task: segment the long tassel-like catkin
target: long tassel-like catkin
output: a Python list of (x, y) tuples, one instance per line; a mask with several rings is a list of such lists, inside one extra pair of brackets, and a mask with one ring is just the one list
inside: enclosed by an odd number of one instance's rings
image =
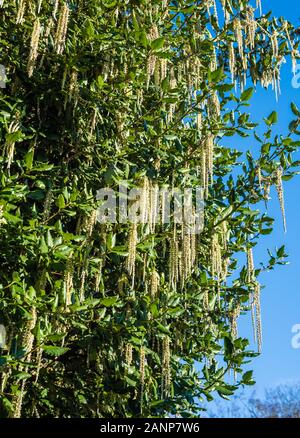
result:
[(171, 379), (170, 358), (170, 339), (167, 335), (163, 340), (162, 345), (162, 394), (162, 398), (164, 398), (168, 397), (170, 393)]
[(255, 272), (253, 255), (252, 248), (247, 248), (247, 283), (250, 283), (254, 281), (255, 277)]
[(17, 14), (16, 20), (16, 24), (22, 24), (24, 20), (24, 15), (26, 10), (26, 6), (27, 0), (19, 0)]
[(61, 54), (64, 52), (65, 46), (68, 27), (69, 17), (69, 13), (70, 11), (68, 5), (64, 2), (59, 18), (57, 28), (54, 44), (55, 50), (57, 54)]
[[(31, 311), (31, 317), (30, 321), (26, 324), (25, 331), (22, 340), (22, 346), (26, 353), (26, 362), (30, 362), (31, 359), (32, 349), (34, 341), (34, 336), (32, 332), (35, 327), (37, 319), (36, 307), (33, 307)], [(15, 401), (14, 406), (13, 415), (12, 413), (13, 418), (21, 418), (23, 400), (25, 393), (25, 386), (26, 380), (24, 379), (22, 383), (21, 387)], [(27, 366), (24, 371), (27, 372)]]
[(284, 194), (282, 181), (283, 171), (283, 170), (281, 166), (277, 168), (276, 173), (276, 187), (282, 215), (284, 231), (286, 232), (287, 231), (286, 222), (285, 207), (284, 198)]
[(40, 20), (37, 18), (35, 21), (31, 38), (30, 49), (30, 50), (27, 67), (27, 73), (30, 78), (33, 74), (36, 62), (38, 55), (38, 51), (40, 35), (40, 28), (41, 30)]
[(132, 223), (129, 231), (128, 240), (128, 254), (126, 262), (126, 268), (128, 272), (132, 279), (132, 284), (134, 284), (135, 273), (136, 253), (136, 248), (138, 240), (137, 225), (136, 223)]
[(141, 385), (140, 394), (140, 410), (142, 414), (143, 408), (143, 402), (144, 392), (145, 374), (145, 361), (146, 363), (145, 354), (145, 347), (143, 346), (141, 346), (140, 351), (140, 370), (139, 368), (140, 374), (140, 387)]

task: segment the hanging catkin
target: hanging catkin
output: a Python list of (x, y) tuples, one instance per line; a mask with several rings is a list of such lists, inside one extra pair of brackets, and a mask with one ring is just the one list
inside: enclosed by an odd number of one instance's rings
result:
[(222, 277), (223, 265), (222, 258), (222, 254), (221, 247), (219, 241), (219, 237), (216, 233), (212, 236), (211, 245), (211, 274), (213, 278), (217, 278), (219, 281)]
[(256, 8), (259, 9), (260, 13), (261, 15), (262, 13), (262, 9), (261, 0), (256, 0)]
[(171, 288), (176, 289), (176, 285), (178, 281), (179, 277), (179, 269), (178, 265), (179, 257), (179, 250), (178, 246), (177, 231), (175, 223), (174, 225), (173, 234), (170, 240), (170, 246), (169, 267), (169, 283), (171, 287)]
[(43, 66), (46, 54), (46, 48), (48, 44), (48, 40), (52, 29), (54, 25), (54, 21), (52, 17), (48, 20), (43, 36), (43, 40), (45, 47), (42, 51), (42, 55), (40, 60), (39, 67), (40, 69)]
[(170, 338), (167, 336), (163, 338), (162, 345), (162, 394), (162, 398), (165, 398), (169, 396), (170, 392), (171, 380), (170, 359)]
[(3, 216), (4, 210), (4, 206), (2, 205), (0, 205), (0, 227), (2, 224), (6, 224), (6, 220)]
[(235, 83), (236, 69), (236, 62), (234, 45), (231, 41), (229, 44), (229, 68), (230, 70), (232, 83)]
[(255, 38), (257, 26), (257, 23), (254, 16), (254, 10), (251, 6), (248, 6), (245, 13), (246, 17), (245, 24), (245, 31), (247, 36), (246, 41), (247, 44), (251, 50), (253, 50), (255, 46)]
[[(190, 234), (183, 231), (182, 242), (182, 252), (181, 250), (182, 258), (182, 270), (180, 273), (181, 281), (183, 287), (184, 285), (184, 281), (188, 278), (191, 273), (192, 269), (191, 248), (191, 241)], [(183, 230), (185, 228), (183, 224), (182, 226)]]
[(43, 0), (38, 0), (37, 9), (37, 14), (40, 14)]
[(284, 231), (286, 232), (287, 228), (286, 227), (285, 205), (284, 200), (284, 195), (283, 186), (282, 182), (283, 170), (281, 166), (279, 166), (276, 170), (276, 187), (282, 215)]
[(244, 51), (243, 44), (243, 30), (240, 19), (239, 18), (235, 18), (234, 22), (233, 20), (233, 24), (236, 40), (238, 45), (238, 49), (240, 57), (243, 58)]
[(132, 284), (134, 284), (135, 271), (136, 253), (136, 248), (138, 240), (137, 228), (137, 224), (133, 222), (129, 231), (128, 238), (128, 255), (126, 261), (126, 268), (128, 272), (132, 279)]
[(274, 59), (275, 58), (277, 58), (279, 54), (278, 33), (277, 35), (277, 33), (275, 30), (271, 36), (272, 51)]
[(217, 92), (213, 92), (209, 99), (208, 100), (208, 115), (211, 119), (212, 118), (220, 117), (220, 111), (221, 113), (220, 107), (220, 103)]
[(253, 301), (255, 308), (255, 313), (256, 327), (255, 325), (256, 332), (256, 336), (258, 348), (258, 352), (260, 353), (262, 349), (262, 332), (261, 315), (260, 294), (260, 285), (258, 281), (256, 281), (255, 284), (253, 297)]
[(146, 347), (142, 346), (140, 348), (140, 365), (139, 369), (140, 373), (140, 410), (142, 414), (143, 406), (144, 386), (145, 380), (145, 361), (146, 363), (145, 354), (145, 348)]
[(255, 279), (255, 269), (254, 265), (253, 252), (251, 247), (247, 248), (247, 283), (252, 283)]
[(17, 14), (16, 20), (16, 24), (22, 24), (24, 20), (24, 15), (25, 13), (27, 0), (19, 0)]
[(36, 62), (38, 55), (38, 51), (40, 35), (40, 28), (41, 30), (40, 20), (37, 18), (35, 21), (32, 33), (30, 47), (30, 51), (27, 66), (27, 73), (30, 78), (33, 74)]
[(238, 327), (237, 322), (240, 315), (240, 304), (237, 304), (231, 314), (231, 335), (233, 339), (236, 339), (238, 336)]
[(214, 152), (214, 138), (213, 134), (209, 133), (203, 138), (202, 143), (201, 163), (202, 179), (202, 186), (204, 190), (205, 199), (208, 197), (208, 191), (209, 187), (213, 180), (213, 174)]
[[(26, 324), (24, 333), (22, 339), (22, 346), (26, 353), (26, 362), (30, 362), (32, 353), (32, 349), (34, 341), (34, 336), (32, 332), (36, 325), (37, 317), (36, 308), (32, 306), (31, 313), (31, 318)], [(15, 401), (14, 405), (13, 414), (12, 413), (13, 418), (21, 418), (22, 405), (23, 401), (25, 388), (25, 384), (26, 380), (24, 379)], [(24, 371), (27, 372), (27, 366)]]
[(261, 167), (258, 165), (256, 169), (256, 174), (260, 190), (262, 191), (263, 187), (262, 182), (263, 182), (262, 175)]
[(151, 274), (150, 287), (150, 295), (152, 299), (152, 300), (156, 299), (159, 287), (160, 278), (159, 275), (155, 269), (154, 269)]
[(217, 9), (216, 0), (213, 0), (213, 7), (214, 15), (216, 22), (218, 28), (219, 26), (219, 20), (218, 13)]
[[(14, 157), (15, 147), (15, 141), (13, 140), (6, 140), (5, 146), (4, 147), (6, 152), (7, 158), (7, 169), (9, 170), (13, 161)], [(18, 120), (14, 120), (16, 121), (11, 122), (8, 128), (8, 134), (12, 134), (16, 132), (20, 129), (20, 124)]]
[[(148, 88), (150, 83), (151, 78), (154, 74), (156, 69), (157, 59), (156, 55), (155, 54), (150, 52), (149, 57), (148, 55), (147, 65), (146, 72), (147, 70), (146, 88)], [(154, 24), (150, 30), (148, 36), (149, 41), (153, 41), (159, 38), (159, 32), (156, 24)]]
[(155, 228), (158, 221), (159, 205), (159, 188), (157, 184), (155, 184), (151, 183), (150, 188), (149, 197), (150, 199), (148, 217), (149, 229), (152, 234), (155, 232)]
[(87, 271), (85, 267), (84, 267), (81, 272), (80, 279), (79, 296), (79, 300), (81, 304), (85, 299), (85, 284), (87, 275)]
[(92, 235), (96, 224), (97, 218), (97, 210), (95, 209), (91, 212), (90, 216), (85, 218), (85, 227), (88, 238), (91, 238)]
[(65, 299), (65, 303), (66, 307), (71, 305), (72, 304), (72, 300), (73, 280), (73, 276), (74, 270), (73, 259), (71, 255), (66, 262), (66, 267), (64, 277), (64, 285)]
[(69, 14), (69, 8), (65, 1), (61, 10), (58, 22), (57, 29), (55, 37), (54, 45), (56, 53), (58, 54), (62, 54), (64, 52), (67, 33), (68, 28)]
[(131, 366), (133, 358), (133, 349), (132, 344), (128, 343), (126, 343), (125, 348), (125, 362), (128, 367)]
[(58, 10), (60, 0), (55, 0), (52, 13), (54, 19), (56, 19), (56, 15)]

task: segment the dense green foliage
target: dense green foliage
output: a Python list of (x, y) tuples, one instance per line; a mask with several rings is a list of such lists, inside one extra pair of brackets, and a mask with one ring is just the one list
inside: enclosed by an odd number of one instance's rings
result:
[[(251, 250), (260, 235), (271, 233), (273, 220), (257, 208), (267, 199), (269, 186), (275, 184), (281, 197), (281, 180), (292, 178), (296, 165), (291, 156), (300, 143), (295, 140), (300, 112), (292, 105), (295, 118), (286, 135), (273, 137), (271, 129), (277, 120), (276, 112), (265, 118), (265, 135), (257, 135), (246, 106), (254, 90), (245, 86), (243, 92), (235, 91), (233, 80), (242, 88), (245, 76), (250, 84), (277, 85), (283, 56), (296, 55), (291, 24), (249, 9), (251, 1), (233, 0), (214, 1), (77, 0), (71, 1), (4, 0), (0, 12), (0, 63), (6, 66), (7, 86), (0, 90), (0, 137), (2, 151), (0, 173), (1, 238), (0, 269), (0, 323), (6, 327), (7, 341), (1, 352), (0, 416), (115, 417), (137, 416), (198, 415), (202, 400), (211, 398), (213, 391), (226, 398), (240, 385), (253, 383), (251, 372), (243, 373), (243, 364), (257, 353), (249, 351), (248, 341), (237, 336), (236, 320), (240, 312), (255, 311), (258, 336), (260, 331), (258, 277), (260, 270), (251, 265)], [(127, 180), (129, 187), (139, 187), (145, 179), (160, 186), (185, 188), (206, 185), (205, 228), (195, 241), (196, 262), (175, 285), (170, 278), (170, 244), (178, 244), (183, 266), (186, 262), (186, 243), (178, 227), (158, 226), (153, 230), (138, 224), (134, 282), (127, 268), (131, 225), (124, 224), (101, 225), (95, 221), (96, 191), (103, 187), (117, 188), (120, 180)], [(224, 145), (231, 136), (249, 137), (250, 152), (244, 153)], [(262, 270), (284, 262), (285, 252), (281, 247)], [(248, 251), (248, 268), (237, 269), (236, 254)], [(228, 372), (234, 370), (237, 380), (233, 384)], [(158, 277), (155, 293), (149, 293)]]

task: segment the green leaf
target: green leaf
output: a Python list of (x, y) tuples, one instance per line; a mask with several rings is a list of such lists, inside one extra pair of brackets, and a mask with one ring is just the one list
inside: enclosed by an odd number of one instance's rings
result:
[(53, 346), (47, 345), (43, 345), (42, 348), (43, 349), (45, 353), (50, 354), (48, 355), (57, 357), (62, 355), (69, 351), (70, 349), (66, 347)]
[(269, 126), (270, 126), (277, 123), (278, 119), (278, 113), (275, 111), (274, 111), (267, 117), (269, 118), (264, 119), (266, 124)]
[(23, 380), (31, 377), (31, 374), (30, 374), (26, 372), (21, 372), (17, 374), (16, 373), (15, 378), (19, 380)]
[(151, 42), (151, 48), (153, 51), (157, 51), (161, 49), (164, 45), (165, 41), (165, 38), (163, 37), (159, 37), (161, 38), (158, 38)]
[(32, 167), (34, 155), (34, 150), (33, 148), (31, 149), (26, 153), (25, 158), (25, 163), (28, 170), (30, 170)]
[(300, 112), (298, 108), (295, 103), (292, 102), (291, 105), (291, 109), (295, 116), (296, 115), (298, 117), (300, 117)]
[(105, 298), (101, 300), (101, 304), (105, 306), (106, 307), (111, 307), (116, 304), (117, 300), (118, 302), (118, 297), (107, 297), (109, 298)]
[(250, 100), (250, 99), (252, 96), (254, 92), (254, 88), (253, 87), (246, 89), (241, 95), (241, 99), (242, 101), (246, 101)]
[(60, 194), (58, 197), (56, 204), (60, 209), (63, 209), (65, 206), (65, 200), (63, 194)]

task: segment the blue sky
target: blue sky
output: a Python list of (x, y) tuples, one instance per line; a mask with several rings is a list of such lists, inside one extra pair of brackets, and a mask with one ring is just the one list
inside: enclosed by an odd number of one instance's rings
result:
[[(291, 343), (292, 335), (291, 331), (294, 324), (300, 324), (300, 256), (299, 234), (300, 216), (300, 175), (284, 185), (288, 232), (284, 235), (281, 219), (280, 209), (275, 192), (271, 192), (272, 200), (269, 206), (270, 215), (276, 218), (275, 230), (272, 235), (262, 237), (260, 243), (255, 250), (255, 259), (266, 259), (266, 249), (285, 244), (289, 257), (290, 264), (276, 269), (261, 276), (261, 281), (265, 286), (262, 293), (263, 347), (262, 355), (254, 361), (253, 366), (258, 390), (284, 382), (300, 380), (300, 349), (293, 349)], [(286, 133), (288, 124), (293, 116), (290, 110), (290, 102), (294, 101), (300, 108), (300, 88), (296, 89), (292, 87), (291, 64), (289, 60), (282, 69), (281, 95), (277, 103), (274, 94), (258, 88), (251, 102), (251, 114), (258, 120), (269, 114), (275, 109), (279, 115), (279, 122), (276, 128), (278, 132)], [(264, 11), (271, 4), (274, 16), (284, 16), (300, 26), (300, 9), (299, 0), (273, 0), (270, 2), (262, 1)], [(249, 333), (250, 325), (245, 316), (241, 320), (240, 329), (242, 335)]]
[[(263, 395), (265, 389), (279, 384), (300, 381), (300, 349), (293, 349), (291, 342), (293, 336), (291, 331), (294, 324), (300, 324), (300, 247), (299, 243), (300, 213), (300, 175), (289, 182), (284, 183), (288, 233), (284, 234), (279, 205), (275, 191), (270, 192), (272, 198), (268, 208), (268, 215), (276, 218), (275, 229), (272, 235), (261, 237), (259, 245), (255, 248), (254, 256), (257, 263), (268, 260), (267, 248), (273, 249), (284, 244), (289, 255), (289, 266), (277, 267), (275, 271), (264, 273), (259, 279), (265, 287), (262, 292), (263, 351), (260, 357), (256, 358), (248, 368), (254, 370), (254, 377), (257, 383), (255, 387), (251, 387), (251, 392), (256, 388), (258, 395)], [(291, 100), (300, 108), (300, 88), (296, 89), (292, 87), (292, 80), (291, 63), (288, 59), (282, 70), (281, 95), (277, 103), (274, 92), (264, 90), (259, 87), (252, 99), (249, 111), (253, 119), (258, 122), (275, 110), (279, 113), (279, 121), (276, 127), (276, 131), (283, 134), (287, 132), (287, 127), (293, 116), (290, 109)], [(300, 27), (300, 7), (299, 0), (277, 0), (267, 1), (262, 0), (263, 11), (266, 12), (271, 9), (276, 17), (283, 16)], [(239, 324), (239, 335), (252, 339), (251, 317), (247, 315), (241, 317)], [(243, 148), (247, 146), (256, 149), (251, 138), (248, 145), (243, 140)], [(239, 140), (235, 140), (233, 146), (239, 146)]]

